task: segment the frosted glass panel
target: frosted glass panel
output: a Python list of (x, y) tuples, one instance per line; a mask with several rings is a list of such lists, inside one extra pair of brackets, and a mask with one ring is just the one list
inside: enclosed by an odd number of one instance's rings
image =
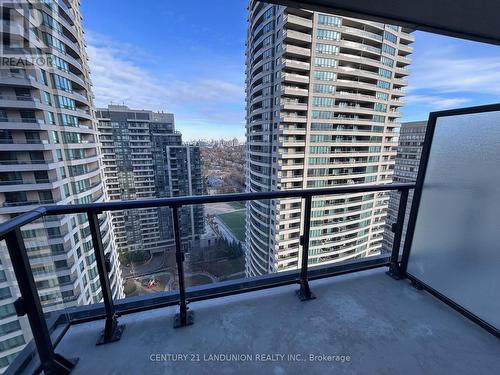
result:
[(437, 120), (419, 207), (408, 266), (409, 273), (473, 313), (496, 328), (500, 328), (500, 147), (500, 111), (441, 117)]

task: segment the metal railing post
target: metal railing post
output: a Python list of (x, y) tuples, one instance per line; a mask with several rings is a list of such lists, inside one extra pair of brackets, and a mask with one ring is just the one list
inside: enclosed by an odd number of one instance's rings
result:
[(99, 345), (120, 340), (125, 325), (119, 325), (118, 322), (113, 303), (113, 298), (110, 285), (108, 272), (110, 271), (110, 265), (105, 256), (97, 213), (89, 211), (87, 214), (94, 250), (101, 288), (104, 305), (106, 314), (105, 327), (100, 336), (96, 344)]
[(409, 191), (408, 189), (400, 190), (400, 200), (398, 210), (398, 214), (396, 223), (393, 226), (394, 237), (389, 269), (387, 272), (388, 275), (397, 280), (405, 277), (403, 272), (399, 264), (399, 253), (401, 242), (403, 230)]
[(310, 226), (312, 203), (312, 195), (305, 196), (304, 224), (303, 229), (303, 234), (300, 239), (300, 241), (302, 248), (302, 256), (300, 278), (300, 288), (296, 292), (297, 296), (303, 301), (314, 299), (316, 298), (312, 292), (311, 292), (308, 280), (308, 264), (309, 248), (310, 230)]
[(185, 288), (185, 280), (183, 264), (185, 258), (184, 253), (182, 250), (181, 237), (179, 221), (179, 214), (178, 209), (182, 206), (172, 206), (173, 224), (176, 254), (176, 261), (178, 273), (179, 293), (179, 305), (180, 309), (178, 314), (175, 315), (174, 322), (174, 328), (182, 327), (194, 324), (194, 315), (193, 311), (188, 311)]
[(55, 352), (49, 332), (37, 290), (34, 278), (32, 273), (21, 230), (17, 227), (4, 236), (13, 268), (18, 284), (21, 296), (15, 303), (16, 312), (18, 316), (28, 315), (28, 319), (41, 364), (41, 368), (45, 374), (55, 375), (69, 374), (79, 359), (67, 359)]

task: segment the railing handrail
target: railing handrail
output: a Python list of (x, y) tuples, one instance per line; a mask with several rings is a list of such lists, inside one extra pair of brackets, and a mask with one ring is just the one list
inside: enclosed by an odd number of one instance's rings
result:
[(385, 191), (396, 190), (402, 191), (412, 189), (415, 185), (411, 183), (399, 183), (397, 184), (386, 184), (355, 186), (344, 186), (328, 188), (314, 189), (288, 190), (264, 192), (258, 192), (212, 195), (189, 196), (120, 201), (104, 202), (84, 204), (66, 205), (50, 205), (42, 206), (22, 214), (13, 219), (4, 223), (0, 224), (0, 238), (16, 228), (27, 224), (45, 215), (56, 215), (93, 212), (100, 213), (106, 211), (113, 211), (127, 209), (132, 209), (158, 207), (177, 207), (188, 205), (229, 202), (234, 201), (262, 200), (269, 199), (293, 198), (356, 193)]
[[(54, 352), (54, 347), (44, 315), (21, 230), (22, 226), (30, 223), (44, 216), (83, 213), (87, 215), (98, 272), (104, 306), (105, 327), (97, 343), (102, 344), (119, 340), (125, 325), (118, 325), (116, 304), (113, 300), (109, 275), (113, 270), (111, 263), (107, 257), (100, 231), (101, 222), (97, 215), (105, 211), (154, 207), (168, 207), (172, 209), (177, 270), (179, 281), (179, 291), (171, 295), (179, 302), (179, 312), (175, 317), (174, 327), (182, 327), (193, 323), (193, 315), (187, 306), (188, 300), (197, 300), (196, 296), (186, 292), (183, 264), (185, 257), (183, 249), (178, 210), (183, 206), (210, 203), (288, 198), (300, 198), (304, 200), (303, 235), (299, 236), (302, 253), (300, 272), (284, 276), (273, 275), (261, 281), (252, 280), (246, 289), (241, 288), (244, 282), (238, 281), (237, 290), (232, 286), (228, 289), (223, 288), (221, 294), (217, 292), (217, 287), (208, 289), (200, 298), (212, 298), (226, 294), (231, 294), (299, 282), (300, 288), (296, 293), (302, 301), (315, 298), (309, 287), (309, 255), (312, 201), (314, 196), (319, 196), (397, 190), (405, 200), (410, 189), (414, 188), (414, 184), (403, 183), (399, 184), (352, 185), (329, 188), (231, 194), (211, 196), (194, 196), (94, 203), (90, 204), (41, 206), (0, 225), (0, 238), (5, 240), (22, 296), (16, 301), (16, 311), (19, 316), (27, 314), (40, 360), (42, 369), (47, 373), (68, 373), (75, 363)], [(341, 266), (340, 273), (354, 272), (375, 267), (388, 266), (395, 272), (399, 271), (398, 265), (393, 262), (399, 252), (401, 233), (397, 233), (390, 262), (388, 258), (378, 259), (373, 265), (369, 259), (361, 264)], [(313, 278), (330, 276), (340, 272), (325, 268), (313, 270)], [(140, 309), (158, 308), (164, 301), (154, 306), (137, 306), (128, 308), (127, 313)], [(398, 231), (402, 231), (403, 215), (401, 213), (404, 207), (400, 204), (398, 220)], [(95, 314), (92, 318), (100, 316)]]

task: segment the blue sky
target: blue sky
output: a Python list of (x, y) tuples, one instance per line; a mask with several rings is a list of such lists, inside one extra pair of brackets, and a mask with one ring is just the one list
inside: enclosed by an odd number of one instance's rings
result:
[[(162, 110), (175, 113), (177, 129), (182, 132), (185, 140), (204, 138), (244, 138), (244, 85), (246, 22), (246, 0), (175, 1), (83, 0), (82, 7), (96, 106), (125, 103), (136, 109)], [(403, 121), (427, 119), (429, 111), (496, 102), (500, 101), (500, 47), (492, 46), (424, 33), (416, 32), (406, 105), (403, 110)]]

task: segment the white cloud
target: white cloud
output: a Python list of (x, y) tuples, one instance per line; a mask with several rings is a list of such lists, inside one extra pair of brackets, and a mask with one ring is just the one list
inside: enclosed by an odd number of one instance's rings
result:
[(468, 93), (493, 95), (497, 96), (500, 95), (500, 56), (492, 56), (468, 57), (465, 49), (458, 50), (454, 49), (446, 49), (442, 51), (432, 49), (421, 55), (420, 54), (411, 67), (411, 73), (409, 79), (410, 83), (408, 89), (410, 92), (418, 90), (435, 90), (444, 93)]
[(413, 105), (422, 105), (439, 110), (453, 108), (464, 104), (470, 101), (470, 99), (461, 97), (454, 98), (450, 97), (445, 97), (430, 95), (409, 95), (404, 98), (406, 105), (410, 106)]
[(88, 53), (96, 107), (106, 106), (111, 103), (116, 104), (125, 104), (134, 109), (160, 110), (173, 112), (176, 116), (176, 121), (183, 123), (193, 122), (217, 125), (224, 124), (241, 124), (244, 119), (244, 87), (240, 85), (222, 79), (210, 77), (202, 78), (190, 81), (179, 79), (165, 79), (142, 67), (140, 61), (152, 57), (146, 52), (132, 45), (115, 41), (109, 37), (89, 32), (88, 41)]
[(410, 67), (409, 83), (405, 99), (405, 105), (402, 109), (404, 116), (402, 121), (411, 121), (426, 118), (429, 112), (496, 102), (500, 97), (500, 53), (493, 47), (466, 41), (459, 41), (449, 38), (422, 33), (417, 33), (413, 56), (413, 61)]

